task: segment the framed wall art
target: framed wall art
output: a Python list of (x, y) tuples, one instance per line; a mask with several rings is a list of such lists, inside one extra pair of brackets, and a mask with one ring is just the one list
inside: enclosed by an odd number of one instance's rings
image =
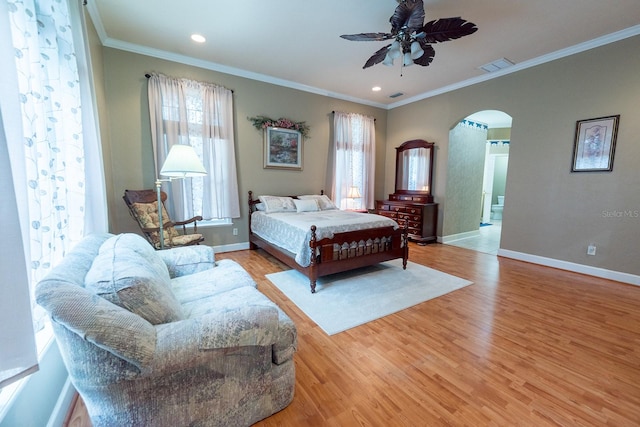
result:
[(576, 126), (572, 166), (571, 172), (581, 172), (612, 171), (617, 133), (620, 115), (613, 116), (603, 117), (577, 121)]
[(303, 160), (303, 139), (300, 131), (289, 129), (273, 127), (267, 127), (265, 130), (264, 155), (264, 168), (270, 168), (296, 170), (302, 170)]

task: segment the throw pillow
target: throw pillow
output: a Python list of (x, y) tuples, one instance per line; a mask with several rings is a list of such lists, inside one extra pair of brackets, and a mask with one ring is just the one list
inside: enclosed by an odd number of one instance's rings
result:
[(311, 212), (320, 211), (317, 199), (293, 199), (294, 203), (298, 212)]
[(170, 280), (166, 265), (163, 270), (154, 260), (146, 257), (130, 246), (133, 239), (126, 235), (117, 235), (105, 241), (85, 278), (85, 287), (108, 301), (140, 316), (152, 324), (159, 324), (173, 322), (184, 318), (182, 307), (170, 289)]

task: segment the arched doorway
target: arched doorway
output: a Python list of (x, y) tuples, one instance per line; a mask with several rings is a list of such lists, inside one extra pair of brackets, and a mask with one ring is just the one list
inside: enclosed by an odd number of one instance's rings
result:
[(449, 153), (447, 173), (447, 219), (443, 224), (443, 242), (449, 244), (492, 254), (497, 254), (499, 248), (504, 201), (511, 129), (511, 116), (501, 111), (491, 110), (483, 110), (468, 116), (451, 129), (449, 136)]

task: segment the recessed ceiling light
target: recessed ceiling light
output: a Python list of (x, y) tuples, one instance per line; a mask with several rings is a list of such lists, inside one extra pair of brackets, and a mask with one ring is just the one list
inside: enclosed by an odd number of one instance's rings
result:
[(200, 43), (204, 43), (206, 40), (207, 39), (203, 36), (199, 34), (193, 34), (192, 33), (191, 38), (194, 42)]
[(381, 91), (381, 87), (377, 86), (376, 86), (372, 88), (372, 91), (376, 92)]

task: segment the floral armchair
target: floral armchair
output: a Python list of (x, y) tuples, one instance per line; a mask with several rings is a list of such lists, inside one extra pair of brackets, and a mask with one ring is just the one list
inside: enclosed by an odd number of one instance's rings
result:
[[(157, 194), (155, 190), (151, 189), (145, 190), (126, 190), (123, 198), (129, 210), (131, 215), (137, 222), (146, 238), (156, 250), (161, 248), (159, 233), (159, 224), (157, 198)], [(198, 244), (205, 240), (202, 234), (197, 233), (197, 221), (202, 221), (202, 216), (197, 216), (184, 221), (180, 221), (172, 222), (169, 215), (164, 206), (167, 197), (165, 192), (161, 192), (162, 211), (164, 234), (164, 248), (178, 247)], [(193, 233), (188, 233), (186, 225), (194, 223)], [(182, 234), (178, 233), (175, 226), (182, 226)]]

